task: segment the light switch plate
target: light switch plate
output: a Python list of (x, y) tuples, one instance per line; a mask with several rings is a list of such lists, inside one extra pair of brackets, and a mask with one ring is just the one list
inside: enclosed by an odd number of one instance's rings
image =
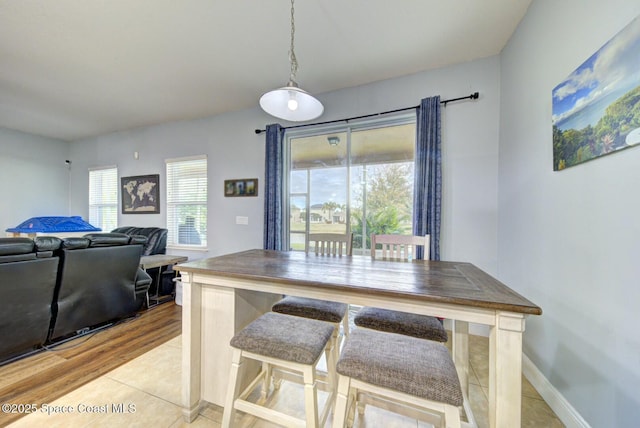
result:
[(236, 224), (241, 225), (248, 225), (248, 217), (246, 216), (236, 216)]

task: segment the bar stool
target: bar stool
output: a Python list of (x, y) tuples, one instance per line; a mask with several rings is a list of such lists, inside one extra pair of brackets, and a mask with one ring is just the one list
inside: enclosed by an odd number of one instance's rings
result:
[[(291, 296), (286, 296), (272, 306), (272, 311), (302, 317), (320, 320), (335, 323), (337, 328), (335, 334), (337, 339), (339, 336), (340, 322), (342, 322), (344, 336), (348, 338), (349, 332), (348, 305), (343, 303)], [(310, 233), (305, 248), (305, 253), (314, 252), (316, 256), (324, 256), (343, 257), (343, 251), (346, 257), (352, 257), (352, 249), (353, 233), (348, 234), (328, 233)], [(340, 342), (337, 342), (336, 350), (339, 349)]]
[[(392, 333), (396, 333), (441, 342), (447, 342), (448, 336), (441, 320), (435, 317), (408, 313), (371, 307), (363, 307), (354, 317), (354, 324), (360, 327)], [(382, 258), (408, 261), (412, 260), (411, 253), (415, 254), (417, 247), (423, 247), (424, 259), (428, 259), (430, 250), (430, 236), (394, 235), (381, 235), (371, 234), (371, 259), (377, 259), (376, 245), (380, 244), (382, 248)]]
[(331, 323), (335, 326), (333, 336), (336, 346), (334, 346), (334, 361), (337, 361), (341, 342), (341, 337), (339, 333), (341, 323), (344, 323), (344, 333), (348, 338), (348, 313), (348, 305), (341, 303), (316, 299), (298, 297), (294, 296), (286, 296), (272, 306), (272, 311), (283, 314), (305, 318), (323, 321)]
[[(232, 364), (222, 422), (222, 427), (230, 427), (234, 420), (236, 410), (285, 426), (299, 426), (316, 427), (324, 425), (334, 401), (335, 393), (335, 363), (333, 350), (334, 342), (333, 338), (334, 326), (326, 322), (270, 312), (263, 315), (251, 323), (233, 337), (230, 343), (233, 348)], [(262, 380), (264, 396), (270, 380), (270, 366), (282, 367), (302, 374), (304, 382), (305, 421), (247, 400), (249, 395)], [(318, 411), (316, 376), (315, 367), (323, 352), (326, 352), (329, 372), (330, 394), (321, 414)], [(246, 359), (262, 362), (263, 368), (244, 391), (240, 392), (243, 366)]]
[(352, 423), (354, 405), (361, 392), (381, 398), (395, 404), (391, 410), (401, 413), (403, 407), (428, 413), (436, 413), (444, 417), (445, 427), (460, 428), (460, 412), (459, 407), (463, 405), (463, 395), (454, 363), (447, 348), (440, 343), (392, 333), (386, 333), (364, 329), (355, 329), (346, 341), (336, 368), (339, 375), (337, 397), (333, 424), (334, 428), (343, 427), (347, 419)]
[(354, 319), (355, 325), (359, 327), (391, 333), (395, 333), (438, 342), (446, 343), (448, 339), (448, 335), (441, 321), (435, 317), (409, 313), (372, 307), (364, 307), (358, 311)]

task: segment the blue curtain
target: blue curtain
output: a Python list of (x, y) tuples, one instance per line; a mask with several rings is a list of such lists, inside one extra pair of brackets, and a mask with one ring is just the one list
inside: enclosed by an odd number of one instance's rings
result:
[[(441, 191), (442, 186), (441, 167), (441, 111), (440, 96), (422, 99), (417, 111), (417, 128), (415, 161), (413, 235), (430, 235), (430, 255), (432, 260), (440, 260)], [(424, 254), (421, 247), (416, 252), (416, 258), (422, 259)]]
[(278, 124), (266, 125), (265, 173), (264, 212), (264, 226), (263, 243), (264, 249), (278, 250), (282, 250), (282, 236), (283, 188), (282, 184), (283, 166), (283, 141), (284, 129)]

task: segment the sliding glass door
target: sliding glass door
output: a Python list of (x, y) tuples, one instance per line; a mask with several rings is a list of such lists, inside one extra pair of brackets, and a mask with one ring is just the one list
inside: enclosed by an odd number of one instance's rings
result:
[(415, 138), (415, 116), (406, 116), (389, 120), (346, 125), (340, 128), (325, 129), (317, 128), (287, 134), (288, 161), (287, 186), (289, 194), (285, 227), (287, 231), (288, 249), (305, 251), (309, 233), (354, 233), (354, 254), (367, 254), (369, 250), (369, 236), (373, 233), (397, 233), (410, 234), (413, 196), (413, 173)]
[(289, 214), (290, 250), (305, 250), (308, 233), (347, 233), (346, 211), (348, 196), (347, 140), (346, 133), (333, 133), (326, 135), (292, 138), (289, 145), (290, 150), (289, 199)]

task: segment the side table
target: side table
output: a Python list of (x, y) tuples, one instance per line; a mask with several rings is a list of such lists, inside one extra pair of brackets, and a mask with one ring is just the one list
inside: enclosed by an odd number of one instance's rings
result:
[[(154, 295), (150, 296), (147, 291), (147, 308), (158, 305), (161, 301), (159, 293), (160, 291), (162, 266), (172, 266), (189, 260), (187, 256), (159, 254), (156, 255), (142, 256), (140, 260), (140, 267), (146, 271), (153, 268), (160, 268), (156, 280), (156, 290)], [(150, 304), (151, 300), (156, 302), (152, 305)]]

